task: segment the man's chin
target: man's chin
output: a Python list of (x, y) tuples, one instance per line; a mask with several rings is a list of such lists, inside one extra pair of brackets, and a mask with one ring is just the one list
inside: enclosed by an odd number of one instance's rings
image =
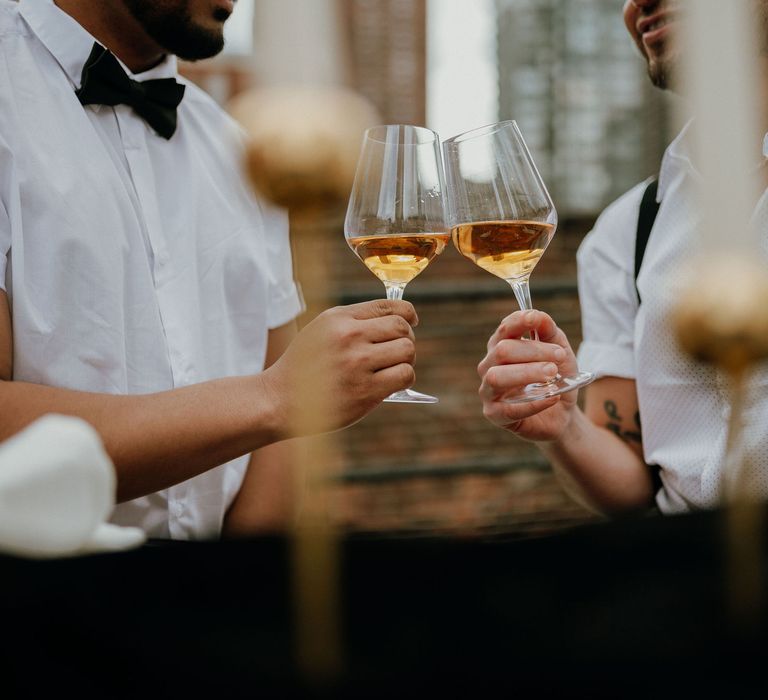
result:
[(165, 48), (169, 50), (183, 60), (190, 61), (195, 61), (210, 58), (220, 53), (224, 46), (224, 40), (223, 33), (211, 31), (199, 31), (185, 36), (177, 35), (173, 41), (166, 42)]
[(676, 71), (671, 61), (657, 61), (649, 64), (648, 71), (649, 76), (653, 85), (658, 88), (663, 90), (674, 89), (676, 81)]

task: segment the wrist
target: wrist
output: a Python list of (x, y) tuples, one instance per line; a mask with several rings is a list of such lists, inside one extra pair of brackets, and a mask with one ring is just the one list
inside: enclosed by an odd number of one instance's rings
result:
[(587, 418), (578, 405), (574, 404), (565, 412), (566, 415), (563, 427), (559, 434), (551, 440), (544, 441), (539, 445), (545, 453), (556, 454), (568, 449), (572, 445), (580, 441), (584, 438)]
[(264, 435), (266, 443), (278, 442), (292, 437), (288, 410), (280, 391), (277, 387), (273, 376), (274, 372), (271, 368), (249, 378), (251, 382), (249, 402), (254, 409), (252, 417), (253, 430)]

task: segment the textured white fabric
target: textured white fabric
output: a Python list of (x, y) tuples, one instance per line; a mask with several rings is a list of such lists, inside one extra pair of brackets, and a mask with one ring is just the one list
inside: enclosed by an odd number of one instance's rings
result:
[[(81, 26), (49, 0), (0, 1), (0, 286), (9, 292), (14, 330), (14, 379), (93, 392), (128, 394), (157, 392), (225, 376), (257, 373), (263, 369), (268, 330), (292, 320), (302, 308), (292, 275), (286, 216), (271, 212), (265, 217), (241, 176), (241, 132), (232, 120), (204, 93), (189, 83), (179, 110), (178, 130), (169, 141), (160, 137), (126, 106), (82, 108), (74, 93), (94, 40)], [(181, 538), (216, 537), (225, 512), (239, 488), (248, 458), (243, 457), (164, 491), (117, 507), (114, 517), (116, 523), (141, 526), (151, 536)], [(136, 79), (176, 76), (176, 59), (171, 57)]]
[[(634, 285), (634, 244), (640, 202), (646, 183), (640, 184), (605, 210), (578, 252), (580, 298), (584, 341), (578, 352), (579, 366), (600, 375), (636, 379), (642, 426), (644, 456), (647, 463), (660, 465), (663, 486), (656, 498), (662, 512), (673, 513), (714, 506), (721, 497), (721, 476), (729, 410), (722, 380), (713, 369), (694, 362), (679, 349), (668, 316), (684, 282), (684, 264), (698, 249), (695, 181), (698, 176), (690, 161), (687, 126), (665, 153), (660, 173), (658, 196), (661, 204), (637, 282), (642, 301), (639, 306)], [(768, 498), (768, 373), (760, 368), (750, 383), (745, 431), (748, 454), (756, 468), (757, 479), (751, 486), (754, 495)]]
[(56, 557), (127, 548), (141, 544), (145, 540), (141, 529), (118, 527), (105, 522), (114, 505), (116, 484), (114, 468), (93, 428), (84, 421), (71, 417), (48, 415), (35, 422), (22, 432), (0, 445), (0, 551), (27, 557)]

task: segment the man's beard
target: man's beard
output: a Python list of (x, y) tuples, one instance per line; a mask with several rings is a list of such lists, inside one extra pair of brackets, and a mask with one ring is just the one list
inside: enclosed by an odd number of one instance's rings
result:
[[(193, 61), (211, 57), (219, 53), (224, 47), (223, 31), (206, 29), (195, 24), (188, 11), (187, 0), (180, 1), (178, 9), (169, 9), (156, 0), (122, 0), (129, 11), (152, 39), (164, 49), (184, 60)], [(222, 17), (222, 26), (226, 17)]]
[(648, 74), (654, 86), (660, 89), (665, 90), (670, 89), (674, 84), (674, 80), (676, 71), (676, 67), (670, 59), (660, 61), (653, 61), (648, 64)]

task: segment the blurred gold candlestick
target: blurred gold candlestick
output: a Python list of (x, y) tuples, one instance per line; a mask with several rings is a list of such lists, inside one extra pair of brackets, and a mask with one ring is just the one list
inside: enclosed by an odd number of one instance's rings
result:
[(753, 483), (750, 458), (745, 449), (743, 437), (743, 403), (749, 377), (754, 367), (768, 358), (768, 275), (762, 262), (743, 252), (710, 259), (701, 259), (695, 268), (702, 271), (716, 269), (720, 272), (703, 287), (698, 281), (703, 277), (695, 274), (678, 302), (672, 321), (682, 348), (699, 361), (714, 365), (728, 377), (730, 414), (721, 492), (727, 506), (727, 527), (728, 605), (732, 620), (740, 629), (745, 630), (758, 621), (764, 606), (764, 580), (762, 568), (765, 516), (764, 508), (749, 492), (749, 484)]
[[(245, 128), (249, 141), (245, 166), (257, 194), (290, 212), (294, 268), (305, 291), (306, 317), (310, 320), (333, 303), (328, 262), (323, 254), (322, 229), (334, 223), (328, 216), (345, 206), (351, 190), (363, 131), (378, 120), (374, 108), (360, 96), (342, 87), (269, 87), (240, 96), (229, 109)], [(297, 468), (295, 496), (301, 507), (292, 536), (297, 661), (307, 680), (316, 683), (328, 682), (339, 676), (343, 668), (339, 588), (339, 551), (337, 534), (329, 513), (330, 487), (339, 449), (333, 435), (319, 433), (329, 410), (329, 397), (311, 383), (300, 387), (299, 410), (293, 418), (296, 435), (314, 435), (294, 441), (294, 455)]]
[[(758, 99), (765, 89), (758, 69), (761, 44), (757, 32), (762, 25), (755, 14), (758, 5), (750, 0), (689, 0), (685, 4), (684, 82), (681, 90), (691, 101), (697, 138), (696, 165), (702, 176), (698, 201), (702, 255), (691, 268), (691, 277), (679, 300), (673, 319), (680, 345), (696, 359), (714, 365), (728, 377), (730, 413), (721, 493), (726, 505), (727, 581), (730, 620), (743, 630), (756, 621), (763, 606), (763, 509), (748, 492), (750, 463), (743, 439), (743, 399), (753, 367), (768, 357), (768, 282), (765, 264), (758, 241), (766, 232), (752, 217), (763, 186), (756, 173), (762, 141), (760, 122), (767, 123)], [(762, 199), (757, 210), (765, 208)]]

